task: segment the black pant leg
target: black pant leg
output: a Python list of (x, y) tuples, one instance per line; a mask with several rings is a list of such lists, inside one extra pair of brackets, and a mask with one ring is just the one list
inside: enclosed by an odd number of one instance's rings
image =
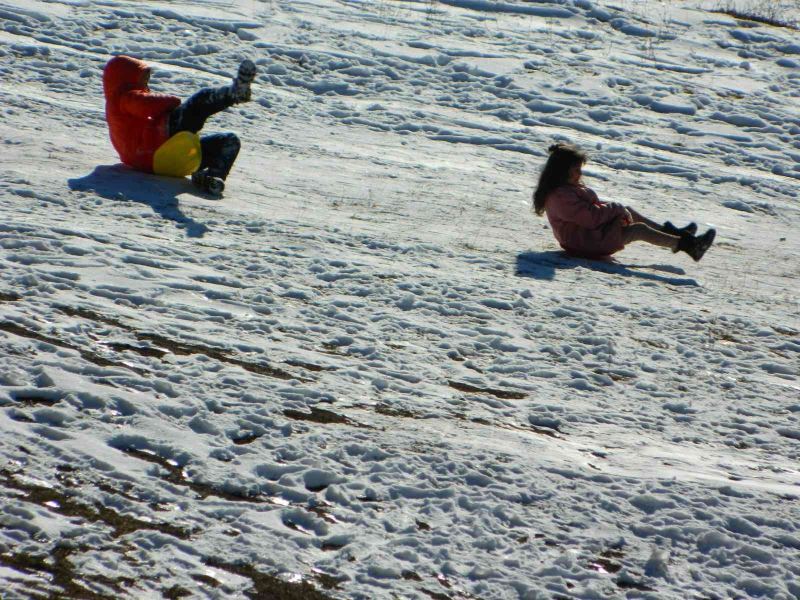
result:
[(199, 169), (207, 169), (209, 175), (220, 177), (226, 179), (238, 155), (240, 148), (240, 142), (237, 136), (232, 133), (222, 133), (201, 136), (202, 161)]
[(204, 88), (193, 95), (171, 112), (169, 120), (169, 132), (170, 136), (181, 131), (199, 132), (203, 127), (210, 116), (228, 108), (234, 104), (234, 98), (230, 85), (217, 88)]

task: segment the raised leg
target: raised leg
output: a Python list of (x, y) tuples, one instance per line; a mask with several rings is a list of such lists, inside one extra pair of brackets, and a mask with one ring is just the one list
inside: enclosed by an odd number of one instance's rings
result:
[[(627, 245), (628, 243), (636, 241), (641, 241), (673, 250), (673, 252), (677, 251), (680, 237), (663, 233), (656, 224), (656, 228), (652, 227), (644, 222), (640, 221), (628, 226), (623, 229), (623, 243)], [(632, 210), (631, 215), (636, 219)]]
[(694, 234), (697, 230), (697, 226), (694, 222), (684, 227), (677, 227), (667, 220), (664, 224), (659, 224), (651, 220), (632, 208), (626, 207), (631, 215), (634, 223), (642, 223), (653, 229), (655, 229), (667, 234), (680, 237), (684, 233)]
[(237, 102), (231, 86), (225, 86), (217, 88), (203, 88), (185, 101), (171, 113), (169, 121), (169, 132), (170, 136), (181, 131), (189, 131), (195, 133), (200, 131), (209, 117), (228, 108)]
[(256, 66), (251, 60), (244, 60), (240, 65), (236, 76), (231, 85), (214, 88), (203, 88), (185, 101), (171, 113), (169, 121), (169, 135), (171, 136), (181, 131), (199, 132), (209, 117), (230, 107), (235, 104), (249, 101), (251, 97), (250, 87), (256, 75)]

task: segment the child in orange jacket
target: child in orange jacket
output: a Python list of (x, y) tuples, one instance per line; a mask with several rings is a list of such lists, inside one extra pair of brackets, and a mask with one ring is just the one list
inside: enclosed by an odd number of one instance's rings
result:
[[(145, 172), (153, 172), (153, 157), (157, 149), (172, 136), (181, 131), (200, 132), (208, 117), (233, 105), (251, 100), (250, 86), (257, 72), (253, 61), (245, 60), (241, 64), (236, 78), (230, 86), (202, 89), (182, 103), (176, 96), (151, 93), (148, 87), (151, 69), (144, 61), (122, 55), (111, 59), (104, 68), (103, 80), (106, 103), (106, 114), (111, 140), (123, 163)], [(193, 183), (211, 195), (220, 195), (224, 189), (224, 182), (239, 152), (240, 144), (238, 137), (232, 133), (206, 135), (201, 137), (202, 160), (199, 170), (192, 174)]]

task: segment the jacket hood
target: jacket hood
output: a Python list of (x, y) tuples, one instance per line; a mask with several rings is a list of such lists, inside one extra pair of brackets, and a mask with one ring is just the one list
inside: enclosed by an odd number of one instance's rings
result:
[(140, 83), (143, 72), (148, 70), (149, 66), (143, 61), (124, 55), (120, 55), (109, 60), (104, 69), (103, 76), (103, 80), (104, 92), (107, 99), (121, 92), (137, 89), (147, 89)]

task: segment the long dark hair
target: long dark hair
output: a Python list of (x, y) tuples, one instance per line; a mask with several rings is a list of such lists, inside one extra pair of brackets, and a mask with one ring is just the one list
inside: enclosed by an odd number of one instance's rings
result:
[(538, 216), (544, 213), (546, 200), (549, 194), (557, 188), (567, 183), (570, 169), (575, 166), (585, 164), (588, 158), (587, 154), (574, 145), (563, 143), (555, 143), (548, 148), (549, 157), (540, 175), (537, 187), (533, 195), (533, 210)]

